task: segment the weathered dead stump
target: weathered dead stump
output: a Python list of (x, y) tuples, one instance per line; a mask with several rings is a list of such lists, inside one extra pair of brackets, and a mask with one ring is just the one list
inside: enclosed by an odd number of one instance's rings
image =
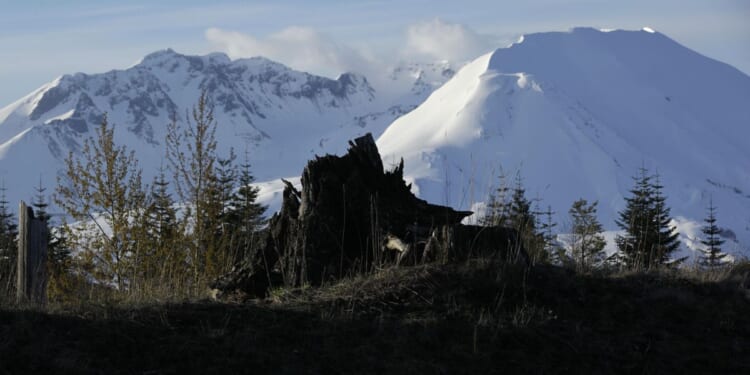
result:
[(403, 179), (403, 161), (393, 171), (385, 172), (373, 137), (368, 134), (351, 142), (348, 153), (342, 157), (329, 155), (310, 161), (303, 172), (301, 193), (288, 182), (284, 191), (281, 211), (272, 217), (258, 249), (232, 272), (212, 283), (211, 287), (223, 293), (238, 291), (254, 296), (263, 296), (270, 287), (277, 285), (298, 286), (306, 284), (315, 285), (352, 274), (369, 272), (390, 263), (411, 264), (438, 259), (453, 260), (465, 258), (470, 254), (452, 254), (466, 242), (476, 246), (477, 251), (488, 251), (492, 244), (495, 253), (501, 248), (510, 249), (517, 243), (515, 234), (503, 229), (490, 239), (481, 239), (480, 229), (460, 225), (461, 220), (470, 215), (469, 211), (456, 211), (449, 207), (430, 204), (414, 196)]
[(33, 209), (21, 201), (19, 205), (19, 227), (17, 269), (17, 299), (19, 303), (46, 304), (47, 275), (46, 265), (47, 259), (47, 242), (48, 232), (47, 223), (43, 220), (35, 218)]

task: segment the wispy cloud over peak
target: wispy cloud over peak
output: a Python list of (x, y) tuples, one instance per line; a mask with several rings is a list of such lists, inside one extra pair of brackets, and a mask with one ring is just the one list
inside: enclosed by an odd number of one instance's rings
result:
[(407, 28), (406, 35), (406, 44), (403, 54), (408, 58), (416, 58), (436, 60), (465, 61), (472, 59), (499, 46), (495, 45), (493, 37), (479, 34), (465, 25), (447, 22), (438, 17), (430, 21), (418, 23)]
[(341, 73), (349, 71), (365, 73), (370, 69), (372, 62), (367, 60), (362, 54), (350, 47), (338, 43), (328, 36), (314, 29), (308, 27), (292, 26), (262, 38), (238, 32), (214, 28), (207, 29), (205, 33), (207, 40), (219, 49), (225, 52), (232, 58), (261, 56), (284, 63), (294, 69), (334, 77)]

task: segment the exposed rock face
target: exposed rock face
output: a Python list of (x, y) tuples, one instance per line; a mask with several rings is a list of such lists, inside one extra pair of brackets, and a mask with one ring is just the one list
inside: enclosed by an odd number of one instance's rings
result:
[(269, 288), (276, 285), (299, 286), (305, 284), (316, 285), (355, 273), (366, 273), (390, 263), (409, 264), (436, 260), (451, 261), (474, 255), (509, 254), (513, 249), (515, 254), (525, 254), (517, 246), (517, 237), (514, 231), (503, 228), (488, 228), (460, 225), (461, 220), (470, 215), (469, 211), (456, 211), (449, 207), (430, 204), (414, 196), (403, 179), (403, 162), (392, 171), (384, 171), (382, 161), (372, 136), (368, 134), (351, 142), (348, 153), (341, 157), (330, 155), (319, 157), (309, 162), (302, 175), (302, 192), (297, 191), (289, 182), (285, 188), (281, 210), (273, 216), (263, 240), (253, 255), (231, 273), (214, 282), (211, 287), (223, 293), (237, 291), (254, 296), (263, 296)]

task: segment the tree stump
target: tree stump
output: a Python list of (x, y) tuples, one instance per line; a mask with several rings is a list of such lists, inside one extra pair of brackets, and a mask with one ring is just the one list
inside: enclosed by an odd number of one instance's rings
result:
[(47, 223), (43, 220), (34, 217), (33, 209), (21, 201), (19, 207), (19, 227), (17, 269), (17, 299), (19, 303), (30, 302), (36, 304), (46, 304), (47, 273), (46, 267), (47, 257), (47, 242), (48, 234)]
[[(395, 261), (395, 256), (389, 254), (385, 246), (386, 236), (398, 238), (410, 249), (411, 256), (406, 264), (438, 259), (438, 255), (425, 257), (425, 247), (435, 231), (457, 233), (461, 239), (473, 236), (459, 223), (473, 212), (457, 211), (449, 207), (431, 204), (414, 196), (403, 178), (403, 159), (393, 171), (384, 171), (383, 164), (373, 137), (370, 133), (351, 142), (347, 155), (317, 157), (308, 163), (301, 177), (302, 191), (298, 191), (286, 181), (281, 210), (272, 217), (257, 249), (230, 273), (216, 280), (209, 286), (222, 294), (237, 291), (253, 296), (263, 296), (269, 288), (278, 285), (292, 286), (313, 285), (355, 274), (370, 272)], [(510, 249), (518, 243), (516, 234), (504, 228), (502, 233), (494, 231), (495, 235), (504, 236), (502, 242), (495, 238), (495, 245)], [(466, 258), (446, 250), (443, 256), (447, 259)], [(435, 236), (445, 243), (445, 236)], [(451, 251), (458, 251), (456, 247), (450, 245)]]

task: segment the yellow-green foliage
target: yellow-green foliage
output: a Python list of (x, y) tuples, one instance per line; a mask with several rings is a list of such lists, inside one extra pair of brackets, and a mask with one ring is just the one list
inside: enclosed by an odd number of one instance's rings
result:
[[(178, 124), (175, 118), (168, 127), (165, 151), (172, 175), (169, 180), (163, 168), (148, 190), (141, 181), (141, 169), (133, 152), (115, 142), (114, 128), (109, 124), (105, 115), (94, 137), (86, 140), (80, 154), (67, 156), (64, 177), (58, 180), (55, 201), (75, 222), (60, 228), (75, 256), (50, 266), (49, 294), (52, 299), (64, 299), (65, 295), (81, 293), (80, 284), (96, 284), (97, 290), (110, 290), (122, 296), (152, 298), (158, 299), (166, 295), (202, 295), (208, 281), (226, 272), (250, 245), (264, 208), (256, 203), (257, 189), (245, 186), (235, 195), (238, 185), (252, 183), (252, 176), (247, 169), (238, 173), (233, 152), (227, 160), (217, 157), (214, 135), (216, 124), (208, 97), (203, 93), (186, 124)], [(185, 204), (179, 214), (175, 208), (177, 202)], [(169, 194), (172, 190), (177, 193), (175, 199)]]

